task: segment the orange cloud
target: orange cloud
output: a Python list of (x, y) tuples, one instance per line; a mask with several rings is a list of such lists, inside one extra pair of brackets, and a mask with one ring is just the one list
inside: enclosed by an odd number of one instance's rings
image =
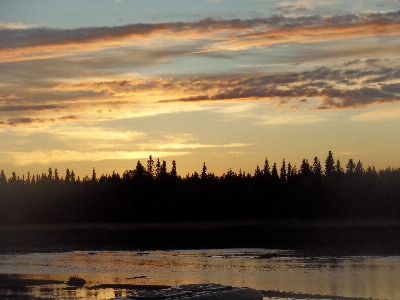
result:
[[(275, 16), (268, 18), (259, 18), (243, 20), (236, 19), (226, 20), (207, 19), (196, 22), (185, 22), (142, 24), (135, 24), (123, 26), (95, 28), (81, 28), (70, 30), (64, 30), (47, 28), (7, 29), (1, 30), (0, 45), (0, 62), (49, 58), (109, 49), (113, 47), (124, 47), (128, 46), (139, 48), (148, 46), (156, 40), (190, 40), (192, 44), (197, 40), (204, 40), (200, 50), (196, 45), (192, 52), (245, 49), (251, 47), (263, 47), (284, 42), (290, 42), (309, 43), (354, 38), (384, 36), (398, 36), (400, 29), (399, 12), (388, 12), (386, 13), (369, 13), (328, 17), (316, 16), (290, 18), (281, 16)], [(147, 39), (146, 43), (140, 44), (136, 41)]]

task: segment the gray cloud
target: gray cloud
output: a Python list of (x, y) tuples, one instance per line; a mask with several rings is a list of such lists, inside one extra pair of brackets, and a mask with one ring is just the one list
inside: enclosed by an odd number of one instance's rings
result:
[(397, 84), (389, 84), (385, 85), (381, 88), (383, 92), (384, 91), (390, 93), (400, 94), (400, 83), (395, 83)]
[[(0, 49), (7, 49), (49, 45), (82, 44), (96, 41), (113, 40), (115, 41), (125, 37), (145, 37), (155, 33), (175, 33), (196, 32), (201, 33), (231, 30), (233, 32), (237, 32), (258, 27), (278, 28), (290, 27), (300, 29), (303, 27), (316, 27), (333, 26), (338, 27), (367, 25), (378, 24), (387, 26), (400, 23), (400, 11), (395, 12), (375, 13), (369, 13), (340, 15), (328, 17), (322, 16), (303, 16), (295, 17), (273, 16), (268, 18), (240, 19), (231, 19), (227, 20), (215, 19), (206, 19), (195, 22), (178, 22), (146, 24), (133, 24), (121, 26), (109, 27), (94, 27), (71, 29), (37, 28), (15, 29), (4, 29), (0, 30)], [(296, 10), (303, 9), (302, 7), (285, 6), (288, 8)]]
[(273, 9), (273, 10), (279, 13), (285, 14), (293, 12), (301, 12), (306, 11), (306, 7), (302, 5), (299, 6), (295, 5), (282, 5), (280, 6)]
[(25, 105), (27, 106), (19, 105), (13, 105), (9, 106), (0, 106), (0, 112), (4, 112), (23, 111), (27, 111), (31, 110), (35, 111), (52, 110), (56, 110), (63, 109), (66, 107), (63, 105)]
[[(396, 101), (400, 101), (400, 84), (385, 84), (381, 80), (381, 87), (371, 86), (366, 85), (360, 88), (352, 87), (357, 83), (352, 80), (358, 80), (364, 83), (372, 81), (362, 79), (365, 78), (375, 77), (390, 80), (398, 73), (398, 67), (391, 68), (383, 67), (368, 70), (357, 68), (353, 69), (320, 67), (316, 69), (297, 73), (275, 74), (263, 76), (251, 76), (243, 79), (225, 78), (226, 82), (236, 82), (236, 86), (230, 86), (230, 84), (222, 84), (209, 88), (209, 90), (214, 90), (218, 87), (219, 92), (209, 93), (200, 93), (196, 96), (184, 97), (177, 100), (165, 100), (160, 102), (171, 102), (179, 101), (186, 102), (209, 101), (217, 101), (239, 99), (245, 100), (264, 99), (278, 99), (284, 103), (288, 100), (297, 100), (302, 103), (309, 104), (308, 98), (318, 98), (322, 101), (316, 108), (322, 109), (335, 108), (345, 108), (364, 107), (374, 103), (383, 103)], [(345, 61), (344, 66), (355, 66), (360, 67), (365, 61), (360, 60), (355, 63), (348, 64)], [(349, 87), (340, 88), (335, 87), (338, 83)]]
[(0, 124), (3, 125), (15, 126), (24, 125), (28, 125), (34, 123), (43, 123), (61, 121), (73, 120), (77, 120), (78, 119), (76, 116), (71, 115), (58, 118), (48, 118), (50, 119), (42, 118), (35, 118), (25, 117), (11, 118), (6, 121), (7, 122), (1, 121), (0, 120)]

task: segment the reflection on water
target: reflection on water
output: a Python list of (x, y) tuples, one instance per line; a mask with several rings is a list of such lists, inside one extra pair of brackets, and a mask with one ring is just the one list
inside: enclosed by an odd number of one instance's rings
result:
[[(246, 286), (265, 291), (265, 299), (369, 299), (400, 299), (400, 292), (397, 288), (400, 275), (400, 257), (299, 257), (286, 252), (261, 249), (153, 251), (143, 253), (123, 251), (116, 251), (19, 254), (0, 255), (0, 274), (19, 274), (24, 278), (29, 278), (31, 282), (27, 290), (0, 285), (0, 298), (19, 299), (24, 295), (33, 299), (106, 299), (126, 296), (126, 290), (136, 285), (162, 285), (173, 286), (194, 283), (217, 283), (236, 286)], [(72, 288), (61, 282), (42, 284), (44, 280), (57, 280), (65, 282), (74, 275), (84, 278), (89, 283), (83, 288)]]

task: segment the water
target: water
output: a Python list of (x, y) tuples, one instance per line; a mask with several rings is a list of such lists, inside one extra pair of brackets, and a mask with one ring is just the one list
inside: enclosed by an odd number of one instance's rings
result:
[[(48, 253), (10, 254), (0, 255), (0, 274), (19, 274), (23, 278), (33, 280), (28, 289), (15, 290), (4, 287), (0, 289), (0, 299), (16, 299), (23, 296), (27, 299), (72, 299), (97, 300), (126, 295), (128, 285), (161, 285), (174, 286), (193, 283), (217, 283), (235, 286), (245, 286), (264, 291), (265, 299), (400, 299), (400, 292), (397, 281), (400, 277), (400, 257), (395, 256), (387, 257), (363, 256), (339, 257), (301, 257), (290, 252), (262, 249), (225, 249), (217, 250), (152, 251), (148, 252), (122, 251), (115, 251)], [(68, 288), (65, 283), (73, 274), (88, 281), (84, 288)], [(44, 283), (36, 280), (58, 280), (64, 282), (54, 283)]]

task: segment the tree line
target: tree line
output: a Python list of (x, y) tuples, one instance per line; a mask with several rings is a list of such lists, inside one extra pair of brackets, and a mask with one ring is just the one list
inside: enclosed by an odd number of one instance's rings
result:
[(333, 159), (333, 154), (330, 150), (323, 164), (316, 156), (312, 162), (303, 159), (298, 169), (283, 159), (279, 168), (275, 162), (271, 166), (267, 158), (261, 167), (257, 165), (253, 173), (228, 171), (220, 176), (208, 171), (204, 161), (200, 174), (196, 172), (181, 177), (177, 172), (176, 160), (172, 161), (171, 169), (168, 170), (166, 161), (154, 160), (150, 154), (145, 166), (139, 160), (134, 170), (127, 170), (121, 175), (117, 173), (97, 175), (94, 167), (91, 176), (77, 177), (73, 170), (66, 169), (65, 175), (60, 175), (57, 169), (49, 168), (47, 173), (33, 175), (29, 173), (20, 177), (14, 172), (8, 179), (2, 169), (0, 173), (0, 222), (8, 224), (28, 223), (79, 222), (133, 222), (268, 218), (343, 218), (363, 216), (372, 217), (400, 216), (400, 168), (388, 168), (377, 171), (374, 166), (364, 168), (360, 160), (356, 162), (351, 158), (343, 168), (339, 160)]

